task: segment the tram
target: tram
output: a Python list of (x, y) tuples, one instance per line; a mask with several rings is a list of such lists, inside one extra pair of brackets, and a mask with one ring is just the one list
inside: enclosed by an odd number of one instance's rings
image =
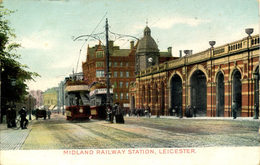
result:
[(90, 107), (89, 94), (89, 85), (88, 85), (83, 81), (79, 81), (67, 80), (66, 82), (66, 86), (64, 91), (65, 97), (66, 115), (66, 119), (69, 120), (88, 120), (91, 115)]
[[(107, 89), (105, 84), (97, 82), (95, 82), (89, 86), (86, 81), (74, 80), (68, 79), (66, 82), (66, 86), (64, 91), (65, 93), (66, 116), (67, 121), (68, 120), (83, 120), (96, 119), (105, 120), (107, 116), (106, 109), (106, 105)], [(111, 88), (110, 91), (111, 100), (112, 102), (113, 91)]]
[[(102, 120), (106, 119), (107, 115), (106, 110), (107, 92), (107, 88), (106, 84), (99, 82), (94, 82), (90, 87), (90, 104), (91, 114), (97, 113), (96, 114), (96, 115), (91, 118), (93, 118), (104, 119)], [(110, 101), (113, 102), (113, 89), (110, 88)]]

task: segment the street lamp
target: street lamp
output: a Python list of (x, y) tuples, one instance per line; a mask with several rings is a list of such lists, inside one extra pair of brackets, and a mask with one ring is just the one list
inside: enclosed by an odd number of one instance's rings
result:
[[(210, 75), (208, 76), (212, 77), (212, 75), (213, 77), (212, 72), (213, 67), (212, 64), (213, 66), (212, 61), (214, 53), (213, 52), (214, 46), (216, 43), (216, 41), (209, 41), (209, 45), (211, 46), (210, 50), (210, 54), (211, 66), (209, 67), (211, 67), (210, 71)], [(212, 83), (213, 83), (211, 80), (211, 115), (213, 118), (213, 90)]]
[[(244, 30), (246, 31), (245, 32), (248, 34), (247, 41), (247, 45), (248, 59), (248, 64), (247, 64), (249, 68), (249, 64), (250, 60), (249, 61), (250, 57), (250, 52), (249, 45), (250, 47), (249, 41), (250, 43), (251, 34), (253, 33), (254, 29), (252, 28), (248, 28)], [(249, 89), (249, 85), (250, 81), (249, 83), (249, 77), (248, 79), (248, 87), (247, 88)], [(248, 99), (248, 106), (249, 104), (249, 97)], [(248, 117), (249, 115), (249, 109), (248, 111)], [(248, 92), (248, 98), (249, 96), (249, 91)]]
[[(12, 78), (11, 81), (11, 86), (14, 87), (16, 86), (16, 79)], [(15, 105), (13, 100), (13, 106), (12, 104), (13, 108)], [(10, 102), (10, 104), (11, 104), (11, 103)]]

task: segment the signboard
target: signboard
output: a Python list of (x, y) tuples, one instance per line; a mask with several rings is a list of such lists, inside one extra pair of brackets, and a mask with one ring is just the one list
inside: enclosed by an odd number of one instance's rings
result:
[[(107, 93), (107, 89), (105, 88), (99, 88), (101, 89), (96, 89), (90, 92), (90, 96), (98, 94), (106, 94)], [(113, 93), (113, 89), (110, 89), (110, 93)]]

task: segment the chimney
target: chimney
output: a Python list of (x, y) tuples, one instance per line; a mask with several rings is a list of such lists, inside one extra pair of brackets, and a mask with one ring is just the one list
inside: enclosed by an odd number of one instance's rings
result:
[(182, 57), (182, 50), (179, 50), (180, 54), (180, 57)]
[(134, 47), (134, 41), (131, 41), (130, 44), (130, 49), (132, 50)]
[(172, 47), (168, 47), (168, 53), (172, 55)]
[(110, 41), (112, 40), (108, 41), (109, 46), (108, 44), (109, 48), (109, 51), (111, 55), (113, 51), (113, 48), (114, 44), (113, 46), (114, 41)]

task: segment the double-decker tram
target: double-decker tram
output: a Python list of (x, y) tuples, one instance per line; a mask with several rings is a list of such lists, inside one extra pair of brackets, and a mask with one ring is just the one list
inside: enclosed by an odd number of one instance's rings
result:
[[(90, 106), (91, 114), (96, 114), (91, 117), (105, 120), (107, 116), (106, 110), (107, 92), (107, 88), (106, 84), (98, 82), (94, 82), (90, 87)], [(109, 89), (110, 94), (110, 98), (111, 104), (113, 101), (113, 89), (111, 88)]]
[(66, 86), (64, 92), (65, 92), (65, 96), (66, 114), (66, 119), (69, 120), (88, 120), (91, 115), (90, 108), (89, 89), (89, 85), (88, 85), (83, 81), (77, 81), (69, 80), (66, 82)]

